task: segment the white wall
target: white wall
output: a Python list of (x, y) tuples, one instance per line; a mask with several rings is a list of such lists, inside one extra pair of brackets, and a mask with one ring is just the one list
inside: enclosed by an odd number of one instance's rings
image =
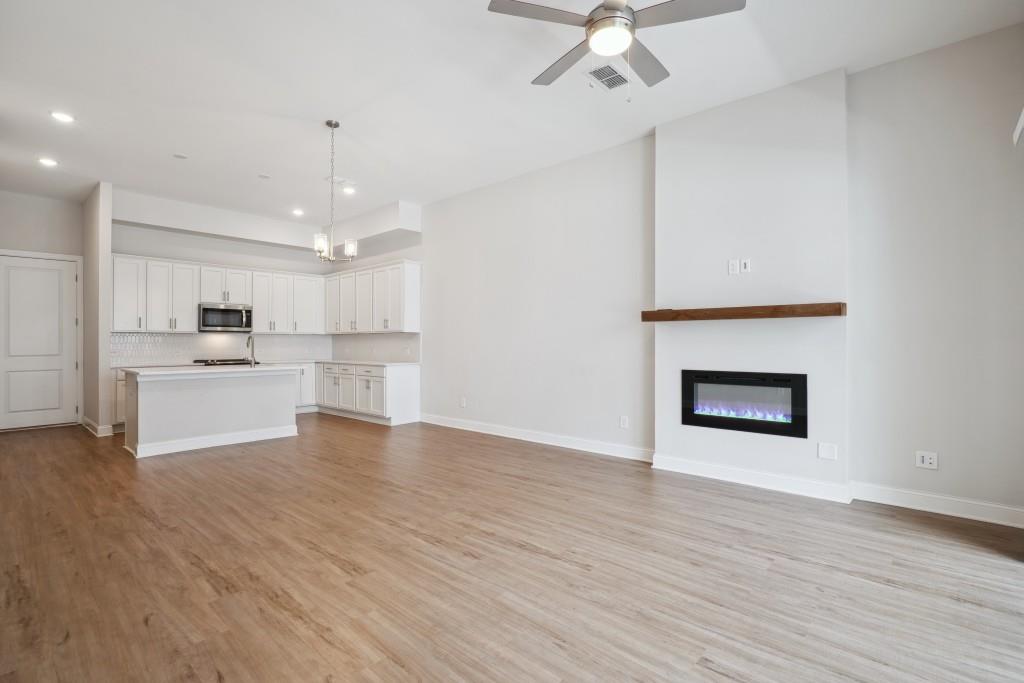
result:
[[(653, 303), (650, 278), (653, 229), (653, 140), (647, 138), (430, 205), (424, 209), (423, 248), (424, 260), (423, 413), (454, 419), (589, 440), (594, 447), (638, 457), (652, 446), (651, 370), (653, 329), (639, 323), (639, 312)], [(631, 418), (629, 430), (618, 427), (621, 415)], [(459, 408), (464, 395), (468, 407)]]
[(112, 217), (112, 186), (108, 183), (98, 183), (82, 207), (84, 272), (83, 282), (84, 308), (83, 332), (84, 336), (84, 363), (83, 367), (84, 403), (83, 417), (101, 434), (109, 434), (113, 412), (109, 357), (109, 344), (112, 296), (111, 225)]
[(82, 205), (75, 202), (0, 190), (0, 249), (41, 252), (74, 255), (82, 255)]
[[(847, 187), (845, 73), (836, 71), (657, 127), (656, 166), (655, 297), (658, 308), (707, 307), (845, 301), (847, 290)], [(656, 323), (655, 360), (656, 466), (691, 471), (719, 468), (719, 476), (755, 482), (755, 472), (794, 480), (787, 488), (845, 499), (849, 454), (847, 435), (846, 320), (840, 318)], [(800, 439), (681, 425), (681, 373), (683, 369), (804, 373), (808, 374), (809, 438)], [(728, 276), (729, 258), (752, 258), (753, 273)], [(839, 444), (840, 461), (818, 460), (817, 442)]]
[(301, 249), (173, 230), (153, 228), (143, 226), (115, 223), (113, 227), (112, 247), (114, 252), (148, 257), (192, 261), (204, 263), (237, 266), (257, 270), (271, 270), (320, 274), (337, 269), (329, 264), (321, 264), (311, 247)]
[[(1024, 273), (1019, 265), (1024, 252), (1024, 147), (1012, 147), (1010, 136), (1024, 100), (1024, 24), (853, 75), (849, 83), (851, 202), (850, 366), (851, 370), (851, 442), (855, 452), (853, 478), (874, 484), (1024, 506), (1024, 449), (1019, 428), (1024, 382)], [(937, 472), (914, 468), (913, 455), (917, 449), (938, 451), (941, 463)]]

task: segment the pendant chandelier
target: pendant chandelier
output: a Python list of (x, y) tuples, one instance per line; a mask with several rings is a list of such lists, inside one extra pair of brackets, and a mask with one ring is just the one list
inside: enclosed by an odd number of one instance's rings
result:
[[(335, 131), (340, 125), (336, 120), (329, 120), (324, 123), (330, 130), (330, 175), (328, 179), (330, 190), (330, 218), (329, 233), (319, 233), (314, 236), (314, 249), (321, 262), (351, 261), (358, 255), (358, 241), (354, 239), (344, 239), (343, 257), (336, 257), (334, 251), (335, 238), (334, 229), (335, 187), (336, 183), (335, 168)], [(350, 186), (346, 186), (347, 193)]]

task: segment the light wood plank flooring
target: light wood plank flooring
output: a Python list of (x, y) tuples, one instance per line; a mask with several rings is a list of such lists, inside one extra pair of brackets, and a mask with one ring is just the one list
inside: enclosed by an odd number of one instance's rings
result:
[(426, 425), (390, 428), (326, 416), (300, 416), (301, 437), (135, 461), (120, 449), (121, 438), (96, 439), (78, 427), (0, 434), (0, 590), (0, 681), (814, 681), (1024, 681), (1024, 534), (1017, 530), (862, 503), (845, 506), (650, 470), (646, 465)]

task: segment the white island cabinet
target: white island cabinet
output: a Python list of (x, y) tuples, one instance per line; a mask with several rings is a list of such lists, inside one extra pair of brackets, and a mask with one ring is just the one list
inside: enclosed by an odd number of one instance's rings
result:
[(300, 366), (296, 365), (140, 368), (125, 369), (125, 447), (138, 458), (162, 454), (297, 435), (296, 415), (296, 389)]

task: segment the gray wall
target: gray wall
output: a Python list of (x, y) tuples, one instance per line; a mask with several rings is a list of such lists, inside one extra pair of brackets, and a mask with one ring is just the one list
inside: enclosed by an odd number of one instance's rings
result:
[(75, 255), (82, 255), (82, 205), (76, 202), (5, 191), (0, 191), (0, 249)]
[[(1024, 461), (1020, 425), (1024, 379), (1024, 276), (1019, 263), (1024, 254), (1024, 147), (1013, 148), (1010, 137), (1024, 100), (1024, 25), (1020, 25), (853, 75), (848, 84), (851, 177), (850, 308), (851, 437), (854, 480), (1019, 506), (1024, 505)], [(919, 449), (939, 452), (941, 464), (936, 472), (914, 468), (913, 453)]]

